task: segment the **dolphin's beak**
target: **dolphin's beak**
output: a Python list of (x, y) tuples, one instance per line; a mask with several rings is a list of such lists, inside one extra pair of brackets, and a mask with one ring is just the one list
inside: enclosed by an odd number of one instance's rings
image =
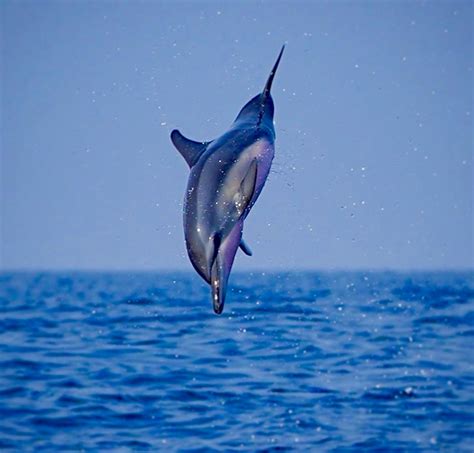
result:
[(219, 315), (223, 312), (227, 287), (229, 276), (236, 253), (240, 243), (242, 232), (242, 222), (237, 222), (230, 234), (226, 238), (221, 244), (219, 240), (215, 240), (215, 250), (214, 255), (210, 263), (210, 280), (213, 308), (215, 313)]
[(211, 288), (213, 307), (215, 313), (219, 315), (223, 312), (225, 299), (226, 290), (228, 275), (223, 268), (220, 255), (215, 260), (212, 266), (211, 271)]
[(285, 49), (285, 45), (283, 45), (278, 56), (276, 61), (272, 69), (262, 92), (262, 103), (263, 105), (265, 101), (268, 96), (269, 96), (273, 80), (279, 64), (284, 50)]

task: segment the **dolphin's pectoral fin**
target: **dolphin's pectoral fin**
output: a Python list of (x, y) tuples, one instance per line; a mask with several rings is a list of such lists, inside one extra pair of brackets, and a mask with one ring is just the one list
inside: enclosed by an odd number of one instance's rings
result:
[(244, 214), (245, 210), (249, 207), (253, 197), (255, 191), (257, 176), (257, 161), (255, 158), (250, 165), (248, 170), (240, 185), (239, 191), (236, 194), (234, 198), (235, 206), (239, 218)]
[(210, 142), (199, 142), (191, 140), (183, 136), (179, 131), (175, 129), (172, 132), (170, 137), (174, 145), (183, 157), (191, 168), (194, 165), (205, 150)]
[(242, 238), (239, 245), (242, 251), (248, 256), (252, 256), (252, 252), (248, 245)]

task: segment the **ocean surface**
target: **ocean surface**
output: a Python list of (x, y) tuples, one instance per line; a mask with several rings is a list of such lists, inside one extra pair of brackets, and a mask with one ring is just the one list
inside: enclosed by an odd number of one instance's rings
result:
[(139, 450), (200, 451), (440, 451), (469, 452), (474, 450), (474, 273), (244, 273), (232, 275), (224, 315), (213, 315), (209, 291), (196, 274), (191, 273), (0, 273), (0, 451), (135, 451)]

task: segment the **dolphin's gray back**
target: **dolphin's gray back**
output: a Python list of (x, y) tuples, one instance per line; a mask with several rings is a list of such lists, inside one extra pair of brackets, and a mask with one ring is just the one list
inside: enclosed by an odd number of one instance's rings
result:
[[(212, 242), (228, 235), (239, 222), (243, 221), (262, 190), (271, 165), (274, 153), (274, 138), (273, 131), (267, 128), (250, 126), (234, 128), (212, 142), (191, 169), (185, 200), (184, 219), (184, 225), (187, 247), (192, 263), (204, 279), (209, 281), (210, 275), (209, 263), (212, 262), (212, 256), (207, 256), (213, 251)], [(241, 212), (236, 201), (242, 182), (246, 177), (254, 160), (257, 168), (255, 185), (250, 203)]]

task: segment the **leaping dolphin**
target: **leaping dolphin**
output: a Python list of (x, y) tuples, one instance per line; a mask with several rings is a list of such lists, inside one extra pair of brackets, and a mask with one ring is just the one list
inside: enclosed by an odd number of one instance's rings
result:
[(251, 251), (242, 239), (244, 221), (261, 192), (268, 176), (274, 155), (275, 132), (273, 123), (274, 105), (270, 92), (273, 80), (285, 47), (283, 45), (262, 92), (254, 97), (243, 107), (229, 130), (215, 140), (207, 142), (194, 141), (185, 137), (177, 130), (171, 131), (171, 140), (191, 168), (184, 203), (184, 231), (187, 250), (191, 263), (204, 280), (211, 285), (213, 307), (215, 314), (221, 314), (224, 307), (227, 283), (236, 253), (239, 246), (245, 254), (251, 255)]

